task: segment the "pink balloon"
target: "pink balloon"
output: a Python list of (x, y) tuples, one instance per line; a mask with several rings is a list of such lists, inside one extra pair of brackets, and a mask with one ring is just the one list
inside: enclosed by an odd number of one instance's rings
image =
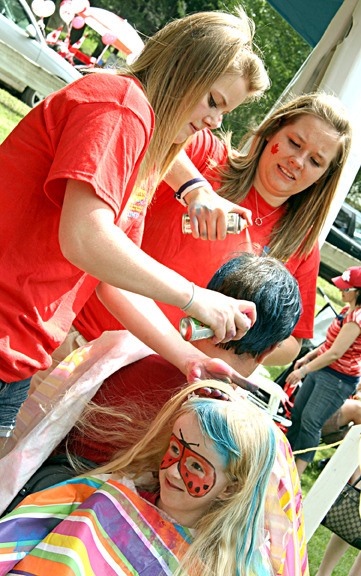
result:
[(76, 16), (72, 21), (72, 27), (75, 29), (79, 29), (83, 28), (85, 24), (85, 19), (80, 16)]
[(102, 36), (102, 40), (103, 44), (108, 45), (110, 45), (114, 43), (117, 39), (117, 38), (114, 34), (107, 32)]

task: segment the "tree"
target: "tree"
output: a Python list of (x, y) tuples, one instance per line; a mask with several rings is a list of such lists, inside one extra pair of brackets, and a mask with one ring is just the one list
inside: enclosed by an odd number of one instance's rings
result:
[[(270, 5), (266, 0), (243, 0), (242, 5), (246, 12), (254, 21), (256, 25), (255, 43), (259, 48), (262, 57), (265, 62), (271, 81), (271, 88), (259, 101), (241, 107), (234, 111), (224, 123), (224, 127), (234, 133), (233, 142), (237, 144), (241, 136), (246, 132), (248, 128), (253, 127), (260, 123), (275, 102), (281, 94), (310, 53), (311, 48), (306, 42)], [(233, 6), (237, 6), (238, 2), (234, 1), (227, 4), (228, 10)]]
[(350, 189), (346, 198), (346, 202), (347, 202), (357, 209), (361, 211), (361, 168), (360, 168), (356, 176), (353, 184)]
[[(243, 0), (242, 5), (249, 16), (255, 21), (256, 27), (255, 41), (266, 64), (272, 83), (271, 88), (261, 100), (241, 107), (224, 119), (223, 128), (234, 133), (233, 141), (236, 145), (250, 126), (257, 125), (263, 118), (297, 71), (312, 49), (287, 23), (270, 5), (266, 0)], [(154, 33), (172, 19), (182, 17), (187, 14), (207, 10), (224, 10), (231, 11), (241, 3), (237, 0), (228, 0), (226, 4), (219, 0), (134, 0), (130, 2), (126, 0), (94, 0), (93, 4), (111, 11), (128, 20), (145, 39)]]

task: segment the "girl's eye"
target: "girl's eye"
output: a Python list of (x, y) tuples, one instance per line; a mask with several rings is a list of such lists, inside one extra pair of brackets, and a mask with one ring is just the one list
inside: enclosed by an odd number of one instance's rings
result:
[(205, 473), (204, 469), (201, 463), (196, 459), (192, 456), (188, 456), (185, 461), (185, 465), (189, 472), (196, 474), (199, 477), (204, 477)]
[(289, 142), (294, 146), (297, 148), (300, 148), (300, 145), (295, 141), (290, 138), (289, 137)]
[(175, 444), (170, 444), (170, 451), (174, 454), (172, 455), (178, 456), (179, 454), (179, 449), (177, 445)]
[(196, 461), (195, 460), (192, 464), (193, 469), (194, 469), (199, 472), (203, 473), (204, 472), (202, 466)]
[(210, 94), (209, 101), (209, 106), (215, 108), (217, 108), (217, 104), (214, 99), (212, 95), (213, 94)]
[(311, 158), (311, 161), (313, 165), (319, 168), (320, 166), (319, 162), (313, 158)]

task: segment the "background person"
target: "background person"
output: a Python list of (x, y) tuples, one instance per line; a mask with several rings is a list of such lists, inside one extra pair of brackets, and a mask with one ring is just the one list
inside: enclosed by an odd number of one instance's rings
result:
[[(361, 424), (361, 393), (359, 384), (354, 395), (345, 401), (343, 405), (328, 419), (322, 428), (322, 438), (330, 442), (337, 441), (340, 437), (340, 435), (344, 436), (347, 432), (350, 426), (354, 425)], [(343, 556), (349, 548), (349, 544), (336, 534), (332, 534), (326, 549), (316, 576), (332, 576), (333, 571)], [(356, 557), (354, 562), (347, 576), (358, 576), (361, 572), (361, 552)], [(358, 468), (348, 482), (352, 485), (360, 476), (360, 470)], [(325, 466), (330, 459), (321, 460), (322, 466)]]
[[(337, 441), (339, 435), (345, 436), (350, 426), (354, 425), (361, 424), (361, 387), (359, 383), (354, 394), (351, 398), (346, 399), (342, 405), (326, 422), (322, 428), (322, 435), (323, 439), (328, 438), (329, 442)], [(331, 439), (334, 435), (335, 440)]]
[[(166, 171), (188, 138), (205, 126), (213, 128), (219, 125), (222, 115), (268, 87), (268, 78), (261, 60), (252, 51), (253, 25), (241, 10), (239, 17), (219, 12), (205, 12), (174, 21), (149, 40), (141, 55), (126, 70), (88, 75), (46, 98), (21, 121), (0, 147), (0, 196), (2, 204), (0, 219), (0, 314), (3, 322), (0, 340), (0, 436), (7, 437), (11, 434), (18, 410), (27, 395), (30, 378), (36, 371), (50, 365), (52, 353), (64, 339), (76, 314), (96, 288), (104, 303), (129, 329), (179, 367), (191, 380), (200, 375), (208, 360), (183, 340), (161, 314), (147, 324), (146, 312), (140, 322), (140, 310), (159, 312), (151, 298), (156, 298), (181, 307), (213, 327), (218, 341), (241, 337), (255, 318), (254, 307), (194, 286), (186, 279), (156, 262), (139, 249), (143, 217), (153, 188)], [(246, 319), (243, 310), (247, 310), (251, 320)], [(131, 292), (139, 293), (134, 301)]]
[[(14, 569), (39, 576), (61, 566), (62, 576), (73, 573), (74, 566), (85, 572), (90, 562), (96, 575), (117, 573), (112, 564), (139, 572), (146, 566), (156, 574), (179, 574), (179, 566), (186, 572), (207, 574), (236, 574), (265, 576), (273, 574), (266, 533), (263, 527), (265, 495), (276, 453), (275, 428), (268, 416), (243, 398), (238, 399), (230, 387), (207, 380), (203, 384), (211, 391), (215, 388), (222, 389), (225, 400), (206, 399), (196, 385), (188, 386), (166, 404), (152, 424), (130, 421), (125, 434), (135, 439), (133, 449), (120, 454), (114, 461), (85, 477), (76, 479), (28, 497), (24, 503), (0, 522), (0, 540), (1, 544), (0, 569), (3, 574)], [(44, 505), (48, 522), (39, 519)], [(31, 524), (31, 545), (28, 537)], [(29, 505), (34, 513), (29, 514)]]
[[(342, 557), (349, 548), (349, 544), (342, 539), (337, 534), (332, 534), (327, 546), (326, 550), (319, 568), (315, 576), (332, 576), (334, 568), (335, 568)], [(359, 576), (361, 572), (361, 552), (359, 552), (355, 559), (353, 564), (347, 576)], [(351, 484), (360, 476), (360, 472), (358, 469), (349, 482)]]
[[(292, 425), (287, 433), (287, 437), (294, 451), (301, 450), (318, 446), (322, 427), (331, 415), (341, 407), (347, 398), (353, 395), (360, 381), (361, 369), (361, 266), (348, 268), (341, 276), (333, 278), (332, 282), (341, 290), (343, 302), (347, 304), (332, 323), (326, 335), (326, 341), (317, 348), (308, 353), (295, 363), (295, 370), (288, 375), (286, 381), (293, 385), (304, 378), (302, 385), (296, 396), (293, 408), (291, 412)], [(314, 451), (299, 455), (295, 460), (300, 476), (314, 457)]]
[[(195, 134), (186, 153), (200, 171), (186, 172), (183, 164), (179, 171), (173, 168), (167, 179), (176, 190), (184, 183), (186, 176), (207, 178), (218, 192), (219, 196), (204, 188), (191, 190), (185, 197), (192, 220), (198, 219), (200, 237), (215, 239), (219, 236), (219, 218), (222, 210), (234, 209), (234, 202), (252, 211), (253, 225), (240, 235), (228, 235), (222, 242), (198, 241), (190, 235), (181, 234), (181, 219), (187, 208), (174, 200), (172, 190), (165, 182), (161, 183), (146, 217), (142, 248), (164, 265), (169, 265), (183, 276), (201, 286), (206, 286), (213, 273), (236, 251), (250, 249), (250, 244), (258, 253), (264, 251), (284, 262), (299, 284), (302, 299), (303, 311), (299, 322), (289, 340), (267, 357), (266, 364), (282, 365), (292, 361), (299, 352), (302, 338), (312, 338), (313, 332), (317, 278), (319, 266), (318, 237), (328, 213), (350, 145), (351, 128), (344, 109), (337, 98), (323, 94), (311, 94), (298, 97), (286, 103), (268, 117), (254, 132), (251, 150), (245, 155), (232, 149), (207, 129)], [(119, 328), (119, 324), (105, 312), (93, 296), (74, 321), (75, 329), (87, 340), (92, 340), (106, 330)], [(160, 303), (160, 307), (176, 328), (183, 313), (174, 307)]]

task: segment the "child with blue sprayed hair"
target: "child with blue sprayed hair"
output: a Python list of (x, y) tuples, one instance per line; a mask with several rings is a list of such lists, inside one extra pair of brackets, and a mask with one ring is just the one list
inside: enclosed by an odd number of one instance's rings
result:
[(113, 461), (92, 472), (92, 476), (81, 476), (26, 498), (21, 505), (0, 522), (0, 574), (6, 574), (14, 568), (26, 574), (39, 576), (49, 574), (67, 576), (77, 571), (87, 574), (106, 575), (119, 574), (120, 568), (149, 576), (159, 576), (163, 574), (266, 576), (274, 574), (264, 522), (265, 499), (276, 454), (276, 428), (268, 415), (239, 395), (229, 386), (216, 381), (203, 381), (186, 387), (167, 402), (152, 422), (137, 422), (129, 415), (124, 421), (123, 434), (134, 439), (134, 447), (119, 453)]

